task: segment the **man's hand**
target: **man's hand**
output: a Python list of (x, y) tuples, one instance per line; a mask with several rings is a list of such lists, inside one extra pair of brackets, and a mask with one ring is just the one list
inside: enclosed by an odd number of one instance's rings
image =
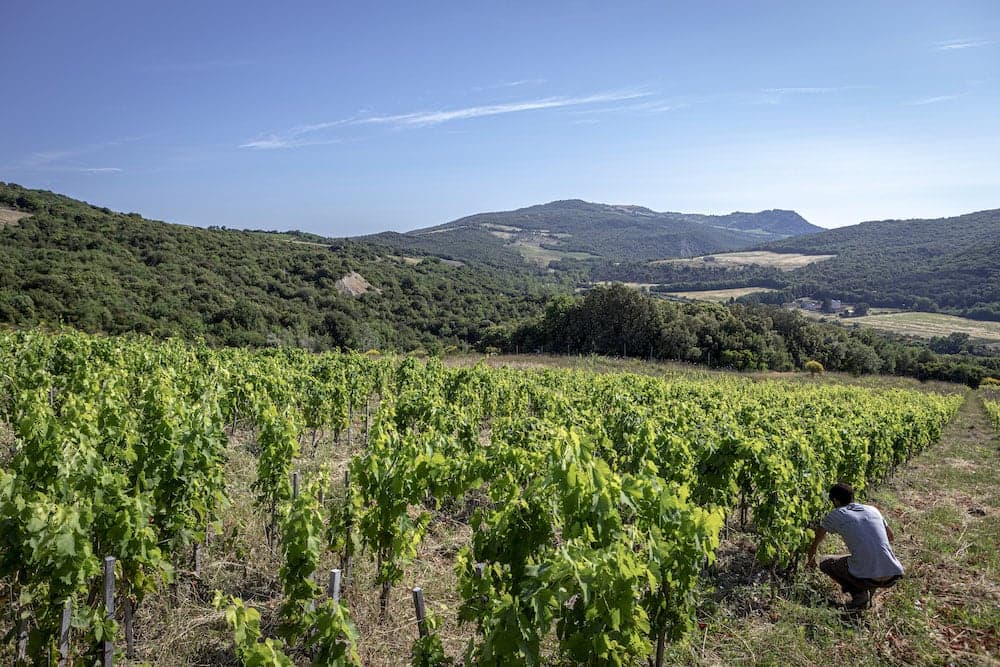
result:
[(828, 531), (821, 527), (817, 527), (815, 530), (815, 536), (807, 551), (807, 556), (806, 569), (813, 569), (817, 567), (816, 558), (816, 552), (819, 545), (825, 537)]

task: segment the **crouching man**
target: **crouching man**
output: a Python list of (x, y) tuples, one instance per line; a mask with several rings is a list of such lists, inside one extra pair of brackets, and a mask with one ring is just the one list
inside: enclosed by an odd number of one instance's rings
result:
[(873, 589), (891, 586), (902, 577), (904, 570), (889, 544), (895, 537), (877, 508), (854, 502), (854, 492), (850, 485), (839, 483), (831, 487), (829, 494), (834, 508), (822, 521), (808, 550), (807, 568), (816, 568), (816, 552), (819, 545), (829, 532), (840, 534), (850, 551), (850, 556), (825, 558), (819, 566), (821, 570), (837, 582), (841, 587), (842, 591), (851, 595), (851, 600), (846, 606), (850, 609), (863, 609), (869, 606)]

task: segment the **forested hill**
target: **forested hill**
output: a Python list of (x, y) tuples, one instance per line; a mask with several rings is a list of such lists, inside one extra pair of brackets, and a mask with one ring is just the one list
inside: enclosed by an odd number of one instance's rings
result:
[(441, 225), (402, 234), (389, 232), (361, 238), (412, 251), (419, 251), (459, 260), (472, 259), (503, 265), (530, 263), (546, 267), (550, 261), (566, 259), (600, 259), (611, 261), (663, 259), (742, 249), (768, 241), (820, 231), (793, 211), (771, 210), (754, 213), (737, 212), (726, 215), (710, 215), (658, 212), (643, 207), (599, 204), (576, 200), (566, 200), (509, 211), (476, 214)]
[(771, 243), (767, 247), (774, 250), (812, 254), (837, 254), (835, 258), (807, 266), (788, 274), (790, 285), (799, 292), (807, 292), (878, 305), (953, 312), (983, 319), (1000, 319), (1000, 208), (947, 218), (869, 222)]
[(568, 291), (550, 279), (484, 265), (445, 263), (436, 258), (414, 256), (402, 257), (376, 245), (344, 242), (334, 245), (312, 236), (194, 228), (143, 219), (137, 214), (120, 214), (52, 193), (0, 184), (0, 269), (0, 322), (19, 326), (67, 324), (87, 331), (152, 333), (158, 335), (200, 336), (215, 344), (246, 345), (288, 344), (319, 348), (344, 345), (359, 348), (431, 349), (477, 342), (482, 331), (493, 324), (515, 322), (540, 312), (546, 294)]
[(593, 282), (614, 281), (650, 284), (658, 291), (689, 291), (757, 287), (774, 290), (745, 298), (783, 304), (797, 297), (827, 298), (876, 306), (925, 311), (938, 311), (984, 320), (1000, 320), (1000, 208), (948, 218), (869, 222), (771, 242), (756, 248), (776, 252), (823, 256), (825, 260), (784, 271), (764, 259), (758, 264), (729, 264), (725, 262), (604, 262), (564, 259), (554, 266), (565, 271), (588, 272)]

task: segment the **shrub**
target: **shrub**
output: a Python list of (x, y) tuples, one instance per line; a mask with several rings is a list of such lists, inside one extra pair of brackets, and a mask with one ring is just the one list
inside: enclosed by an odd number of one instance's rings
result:
[(824, 368), (822, 364), (818, 361), (814, 360), (810, 360), (805, 363), (804, 368), (813, 376), (824, 373)]

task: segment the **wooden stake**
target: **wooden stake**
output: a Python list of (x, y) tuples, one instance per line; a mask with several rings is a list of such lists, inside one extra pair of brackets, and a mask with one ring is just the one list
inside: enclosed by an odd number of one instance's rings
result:
[[(352, 526), (349, 521), (346, 526), (347, 532), (344, 549), (341, 561), (341, 565), (343, 572), (343, 580), (345, 586), (349, 584), (352, 564), (351, 547), (351, 532)], [(349, 470), (344, 470), (344, 476), (345, 498), (346, 496), (346, 490), (349, 489), (350, 481), (350, 474)]]
[(27, 646), (29, 634), (28, 629), (27, 620), (20, 616), (17, 623), (17, 652), (15, 662), (18, 665), (27, 663)]
[(328, 595), (337, 603), (339, 603), (341, 590), (341, 569), (331, 569), (329, 578)]
[(428, 635), (424, 598), (422, 589), (419, 587), (412, 588), (412, 593), (415, 611), (418, 627), (420, 637), (427, 637)]
[(391, 593), (391, 583), (388, 581), (384, 581), (381, 586), (381, 590), (379, 602), (380, 602), (380, 620), (383, 621), (386, 619), (389, 600)]
[(69, 658), (71, 631), (71, 626), (73, 602), (72, 598), (68, 598), (65, 603), (61, 619), (58, 650), (59, 654), (58, 667), (67, 667)]
[(193, 570), (196, 577), (200, 577), (201, 561), (201, 543), (195, 543), (193, 550)]
[(136, 655), (135, 649), (134, 630), (133, 607), (130, 597), (126, 595), (123, 602), (124, 621), (124, 625), (126, 644), (126, 658), (130, 660), (135, 659)]
[(299, 476), (297, 472), (292, 472), (292, 496), (293, 500), (297, 498), (299, 494)]
[[(106, 619), (110, 621), (114, 620), (115, 603), (114, 600), (115, 578), (115, 557), (109, 556), (103, 560), (104, 567), (103, 571), (104, 577), (104, 603), (106, 611)], [(102, 642), (101, 654), (102, 656), (102, 667), (113, 667), (114, 655), (114, 637), (107, 637)]]

